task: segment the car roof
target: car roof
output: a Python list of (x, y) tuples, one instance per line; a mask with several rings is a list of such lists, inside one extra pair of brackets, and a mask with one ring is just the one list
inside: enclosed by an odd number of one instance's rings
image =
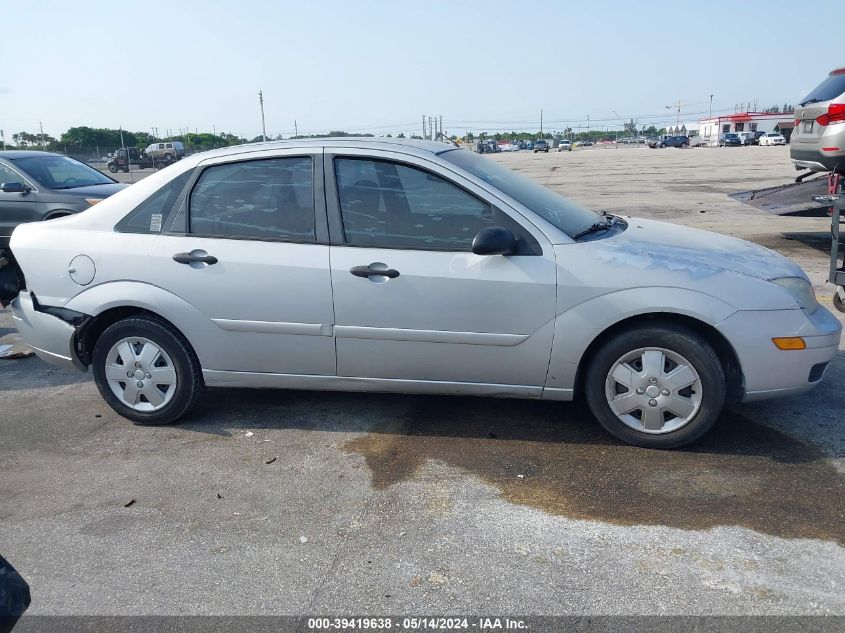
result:
[(212, 150), (193, 155), (202, 157), (202, 161), (207, 158), (220, 157), (258, 151), (295, 148), (338, 147), (352, 147), (368, 149), (401, 149), (407, 153), (422, 155), (437, 154), (458, 148), (457, 144), (413, 139), (402, 139), (382, 137), (365, 137), (346, 136), (338, 137), (292, 139), (280, 141), (270, 141), (237, 145)]
[(0, 158), (5, 158), (11, 160), (22, 158), (45, 156), (64, 156), (56, 153), (34, 150), (0, 150)]

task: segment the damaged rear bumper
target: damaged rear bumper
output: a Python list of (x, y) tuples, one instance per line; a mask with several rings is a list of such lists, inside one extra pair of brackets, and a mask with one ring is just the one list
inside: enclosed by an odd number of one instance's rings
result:
[(79, 360), (75, 351), (75, 343), (76, 327), (54, 315), (38, 310), (35, 298), (29, 291), (23, 290), (10, 304), (14, 323), (26, 343), (31, 346), (38, 356), (47, 362), (65, 369), (87, 370), (86, 366)]

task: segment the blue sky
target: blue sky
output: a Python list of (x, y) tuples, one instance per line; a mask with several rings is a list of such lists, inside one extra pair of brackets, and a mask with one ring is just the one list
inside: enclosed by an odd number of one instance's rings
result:
[(275, 1), (159, 0), (60, 2), (15, 2), (13, 21), (5, 21), (0, 44), (0, 125), (8, 138), (15, 131), (37, 132), (39, 122), (54, 137), (74, 125), (177, 132), (179, 128), (227, 131), (250, 138), (260, 133), (257, 91), (264, 91), (268, 135), (301, 133), (341, 130), (377, 133), (420, 133), (422, 114), (442, 115), (446, 132), (538, 129), (540, 108), (544, 111), (545, 129), (585, 126), (589, 114), (593, 128), (619, 126), (619, 118), (639, 117), (640, 123), (674, 123), (675, 113), (664, 106), (682, 101), (681, 120), (695, 120), (708, 110), (711, 93), (714, 111), (732, 111), (737, 103), (757, 100), (759, 107), (796, 102), (834, 67), (845, 65), (845, 42), (824, 30), (823, 16), (842, 18), (842, 0), (762, 1), (521, 1)]

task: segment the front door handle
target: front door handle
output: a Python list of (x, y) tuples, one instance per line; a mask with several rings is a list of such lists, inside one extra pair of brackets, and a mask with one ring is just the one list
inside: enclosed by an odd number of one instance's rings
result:
[(218, 259), (202, 250), (194, 250), (189, 253), (187, 252), (178, 253), (173, 255), (173, 260), (181, 264), (202, 263), (209, 265), (212, 265), (218, 263)]
[(369, 265), (355, 266), (350, 269), (350, 273), (359, 277), (368, 278), (371, 276), (383, 276), (392, 279), (398, 277), (400, 273), (396, 270), (388, 267), (384, 264), (378, 263), (374, 263)]

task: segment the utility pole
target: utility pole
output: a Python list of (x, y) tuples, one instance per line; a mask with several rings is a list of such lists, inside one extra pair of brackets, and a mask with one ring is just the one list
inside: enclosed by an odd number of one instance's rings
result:
[[(679, 99), (676, 104), (665, 106), (666, 109), (676, 109), (677, 113), (676, 120), (676, 128), (679, 127), (680, 119), (680, 115), (682, 104)], [(711, 97), (712, 100), (712, 94)], [(711, 107), (712, 109), (712, 104)]]
[(425, 139), (426, 137), (426, 116), (422, 114), (422, 138)]
[(712, 104), (714, 95), (712, 94), (710, 94), (709, 113), (708, 119), (709, 118), (713, 119), (712, 118)]
[(2, 145), (4, 152), (6, 148), (6, 147), (4, 130), (0, 129), (0, 138), (2, 138)]
[(263, 101), (263, 93), (260, 89), (259, 93), (259, 101), (261, 113), (262, 129), (262, 141), (266, 142), (266, 130), (264, 110)]
[(541, 107), (540, 112), (540, 138), (543, 138), (543, 111)]
[(442, 115), (440, 115), (439, 118), (439, 131), (441, 139), (442, 141), (443, 136), (442, 119)]
[(298, 136), (298, 127), (296, 119), (294, 122), (295, 128), (295, 136)]
[(44, 140), (43, 126), (41, 122), (39, 122), (40, 130), (40, 138), (42, 150), (44, 150), (45, 149)]

